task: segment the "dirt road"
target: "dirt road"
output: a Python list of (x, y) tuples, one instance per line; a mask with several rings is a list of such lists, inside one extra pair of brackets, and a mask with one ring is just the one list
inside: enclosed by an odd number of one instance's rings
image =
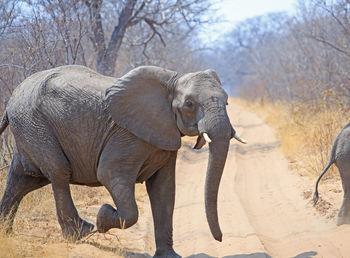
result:
[[(312, 206), (310, 200), (304, 199), (302, 194), (305, 189), (305, 185), (313, 185), (307, 179), (296, 176), (296, 172), (288, 169), (288, 163), (282, 154), (272, 129), (268, 126), (256, 115), (246, 111), (236, 104), (230, 103), (228, 107), (231, 120), (237, 132), (250, 143), (245, 145), (232, 141), (229, 154), (219, 192), (219, 219), (223, 233), (223, 242), (217, 242), (212, 238), (206, 221), (204, 207), (204, 184), (208, 153), (206, 147), (199, 152), (192, 151), (189, 146), (184, 146), (180, 152), (176, 175), (177, 185), (176, 202), (174, 216), (174, 249), (184, 257), (282, 257), (296, 257), (300, 258), (313, 257), (350, 257), (350, 226), (336, 227), (334, 219), (327, 220), (319, 215)], [(118, 233), (121, 244), (127, 249), (135, 253), (126, 255), (136, 257), (153, 255), (154, 250), (152, 217), (147, 197), (138, 202), (142, 212), (138, 224), (123, 232)]]

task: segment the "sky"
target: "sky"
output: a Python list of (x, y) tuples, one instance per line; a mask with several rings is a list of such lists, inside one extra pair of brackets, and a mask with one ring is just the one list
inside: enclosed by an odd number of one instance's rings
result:
[(215, 24), (210, 24), (200, 33), (200, 37), (206, 42), (211, 42), (219, 38), (219, 36), (226, 32), (230, 31), (236, 23), (255, 16), (262, 15), (267, 13), (274, 12), (285, 11), (291, 14), (295, 13), (296, 6), (297, 4), (297, 0), (213, 0), (214, 4), (213, 9), (217, 10), (215, 13), (214, 17), (218, 19), (222, 20), (222, 22)]

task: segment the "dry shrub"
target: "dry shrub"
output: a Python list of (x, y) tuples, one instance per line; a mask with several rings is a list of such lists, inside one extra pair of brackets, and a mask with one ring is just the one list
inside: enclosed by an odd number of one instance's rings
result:
[[(245, 102), (247, 107), (251, 108), (262, 116), (266, 122), (276, 129), (284, 154), (297, 170), (300, 175), (308, 176), (313, 178), (319, 175), (328, 162), (330, 157), (331, 147), (336, 136), (340, 129), (349, 121), (344, 108), (336, 103), (331, 104), (325, 99), (320, 99), (315, 103), (311, 104), (287, 102), (283, 101), (277, 101), (273, 103), (257, 101), (249, 103)], [(337, 173), (333, 165), (328, 176), (333, 177)]]

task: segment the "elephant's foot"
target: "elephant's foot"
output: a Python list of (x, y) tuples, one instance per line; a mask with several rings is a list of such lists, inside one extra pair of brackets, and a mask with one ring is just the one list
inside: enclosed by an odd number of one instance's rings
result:
[(79, 218), (79, 222), (75, 223), (67, 223), (68, 225), (63, 226), (62, 229), (63, 237), (69, 241), (73, 241), (73, 242), (78, 240), (89, 234), (89, 233), (93, 231), (94, 227), (94, 225), (84, 220), (80, 219)]
[(138, 214), (132, 214), (128, 216), (121, 216), (118, 211), (108, 204), (103, 204), (105, 205), (102, 205), (99, 211), (97, 216), (97, 220), (96, 224), (98, 232), (103, 233), (107, 232), (108, 230), (112, 228), (116, 228), (125, 229), (133, 225), (137, 222)]
[(339, 226), (345, 224), (350, 224), (350, 216), (338, 216), (337, 223), (336, 222), (337, 226)]
[(108, 204), (103, 204), (105, 205), (102, 205), (98, 213), (97, 218), (96, 224), (98, 232), (103, 233), (107, 232), (109, 229), (114, 228), (115, 221), (114, 221), (117, 216), (116, 211), (112, 206)]
[(181, 258), (181, 256), (176, 253), (173, 249), (172, 247), (171, 249), (170, 249), (166, 251), (156, 251), (155, 255), (152, 257), (161, 258)]
[(338, 215), (337, 224), (338, 226), (344, 224), (350, 224), (350, 198), (348, 197), (344, 197), (343, 200), (342, 205), (340, 208)]

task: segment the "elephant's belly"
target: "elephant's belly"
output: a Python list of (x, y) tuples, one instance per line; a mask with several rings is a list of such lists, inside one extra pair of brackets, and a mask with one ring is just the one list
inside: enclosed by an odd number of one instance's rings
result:
[(90, 186), (98, 186), (102, 185), (100, 183), (97, 179), (96, 170), (92, 168), (88, 168), (87, 166), (77, 166), (72, 164), (72, 173), (70, 181), (71, 184), (85, 185)]
[(137, 183), (141, 183), (147, 180), (148, 179), (155, 173), (165, 165), (168, 161), (170, 157), (171, 152), (157, 149), (151, 153), (149, 157), (144, 163), (139, 172), (136, 181)]
[(99, 182), (91, 183), (85, 183), (75, 182), (71, 182), (71, 184), (80, 185), (84, 185), (92, 187), (98, 187), (103, 185)]

